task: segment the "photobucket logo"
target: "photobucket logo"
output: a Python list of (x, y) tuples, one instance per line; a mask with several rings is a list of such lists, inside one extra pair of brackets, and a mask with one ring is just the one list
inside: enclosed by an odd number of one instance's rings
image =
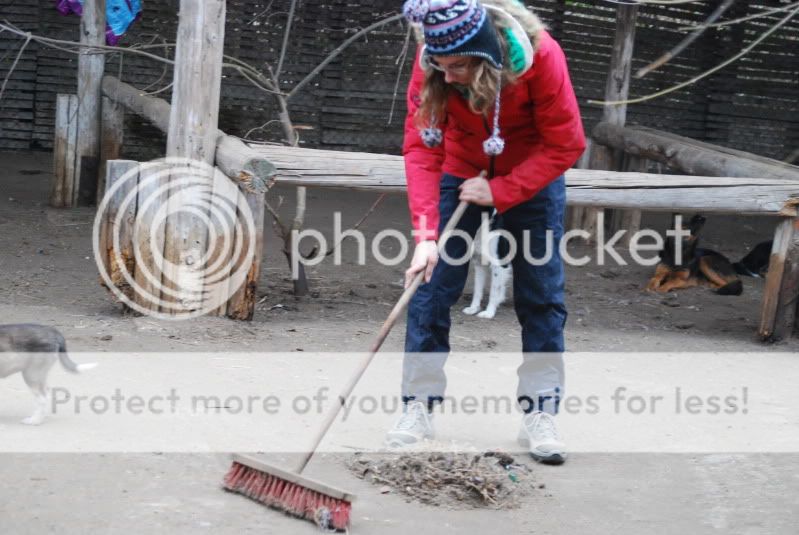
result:
[[(514, 234), (503, 228), (490, 229), (488, 213), (483, 213), (481, 223), (474, 235), (462, 229), (456, 229), (447, 235), (442, 235), (439, 240), (452, 240), (455, 245), (439, 251), (441, 259), (450, 265), (459, 266), (474, 260), (484, 265), (507, 265), (515, 256), (522, 255), (526, 262), (535, 266), (547, 265), (557, 255), (569, 266), (583, 266), (593, 262), (602, 267), (610, 261), (620, 266), (629, 265), (619, 250), (624, 242), (631, 261), (642, 266), (653, 266), (660, 262), (664, 249), (673, 247), (670, 257), (680, 266), (683, 261), (683, 248), (691, 234), (689, 230), (683, 228), (681, 215), (676, 216), (674, 229), (669, 229), (665, 233), (669, 240), (653, 229), (642, 229), (632, 233), (626, 241), (628, 230), (620, 230), (608, 237), (605, 228), (604, 214), (600, 212), (597, 218), (597, 233), (594, 237), (587, 230), (577, 229), (558, 234), (551, 228), (536, 232), (526, 229), (520, 233)], [(410, 240), (401, 230), (383, 229), (369, 241), (364, 233), (356, 229), (343, 230), (341, 212), (334, 213), (333, 236), (329, 241), (322, 232), (313, 229), (295, 230), (292, 241), (292, 274), (297, 277), (300, 265), (317, 266), (329, 255), (328, 243), (338, 244), (333, 250), (334, 265), (341, 265), (343, 260), (341, 246), (348, 237), (356, 242), (356, 265), (367, 265), (367, 249), (380, 265), (393, 266), (409, 262)], [(593, 241), (595, 255), (574, 256), (568, 247), (576, 240), (582, 243)], [(306, 257), (299, 252), (304, 239), (315, 242), (313, 255)], [(397, 252), (389, 256), (383, 252), (385, 245), (398, 245)], [(423, 219), (420, 226), (426, 227)]]
[(140, 313), (163, 319), (186, 319), (203, 315), (222, 307), (242, 285), (251, 266), (255, 252), (255, 230), (254, 219), (245, 197), (235, 183), (217, 169), (203, 162), (184, 158), (166, 158), (133, 166), (109, 186), (97, 212), (93, 228), (93, 247), (94, 257), (103, 281), (119, 300)]

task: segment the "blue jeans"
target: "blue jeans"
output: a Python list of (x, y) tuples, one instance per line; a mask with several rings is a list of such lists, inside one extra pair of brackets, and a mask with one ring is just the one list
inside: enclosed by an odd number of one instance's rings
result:
[[(564, 303), (564, 270), (559, 248), (564, 229), (565, 195), (565, 180), (562, 175), (531, 199), (512, 208), (502, 214), (503, 228), (510, 233), (519, 248), (512, 259), (514, 308), (520, 325), (523, 361), (517, 371), (518, 378), (517, 399), (523, 411), (543, 410), (555, 415), (563, 394), (564, 372), (563, 362), (564, 340), (563, 331), (567, 315)], [(446, 383), (444, 367), (449, 350), (450, 309), (461, 297), (468, 274), (468, 263), (447, 263), (442, 254), (429, 282), (421, 285), (411, 300), (408, 307), (402, 387), (403, 400), (427, 400), (429, 406), (443, 399)], [(464, 179), (445, 174), (440, 180), (440, 232), (458, 205), (459, 186)], [(469, 205), (456, 228), (474, 238), (481, 224), (484, 212), (490, 212), (491, 208)], [(445, 245), (446, 256), (451, 259), (464, 258), (469, 245), (462, 237), (452, 236)], [(547, 261), (539, 265), (528, 260), (547, 257), (547, 240), (551, 253)], [(553, 236), (547, 239), (548, 231)], [(526, 259), (523, 249), (528, 251)]]

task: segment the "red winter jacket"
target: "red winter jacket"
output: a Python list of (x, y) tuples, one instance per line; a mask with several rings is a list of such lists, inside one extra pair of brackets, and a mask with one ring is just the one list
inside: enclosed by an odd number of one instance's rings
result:
[[(565, 55), (557, 42), (546, 32), (542, 32), (532, 67), (511, 86), (503, 88), (501, 95), (500, 128), (506, 149), (495, 159), (495, 177), (490, 182), (495, 207), (500, 213), (531, 198), (575, 163), (585, 148), (585, 138), (580, 114), (568, 71)], [(486, 123), (484, 116), (472, 113), (465, 98), (453, 90), (448, 98), (446, 121), (438, 126), (444, 131), (444, 141), (439, 147), (429, 148), (424, 145), (413, 119), (419, 105), (424, 72), (419, 65), (418, 51), (407, 93), (407, 113), (403, 148), (410, 212), (417, 242), (423, 239), (436, 239), (439, 220), (439, 183), (442, 172), (469, 179), (489, 168), (489, 157), (483, 152), (482, 143), (491, 135), (486, 125), (493, 125), (493, 112)]]

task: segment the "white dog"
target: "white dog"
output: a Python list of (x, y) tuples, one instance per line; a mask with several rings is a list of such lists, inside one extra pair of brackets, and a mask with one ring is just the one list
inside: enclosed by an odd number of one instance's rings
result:
[[(509, 263), (503, 266), (499, 262), (499, 246), (500, 238), (498, 234), (494, 232), (489, 233), (489, 222), (486, 218), (478, 231), (474, 244), (474, 250), (472, 261), (474, 268), (474, 289), (471, 304), (462, 311), (468, 315), (476, 315), (481, 318), (490, 319), (494, 317), (498, 308), (506, 299), (508, 282), (512, 280), (512, 269)], [(490, 281), (488, 303), (485, 309), (481, 311), (482, 299), (489, 276), (490, 271)]]
[(67, 371), (74, 373), (93, 368), (97, 364), (76, 364), (67, 356), (65, 339), (59, 331), (51, 327), (33, 324), (17, 324), (13, 325), (0, 325), (0, 379), (21, 371), (24, 380), (36, 398), (36, 407), (34, 413), (21, 422), (28, 425), (38, 425), (43, 422), (48, 412), (49, 390), (47, 386), (47, 375), (57, 359)]

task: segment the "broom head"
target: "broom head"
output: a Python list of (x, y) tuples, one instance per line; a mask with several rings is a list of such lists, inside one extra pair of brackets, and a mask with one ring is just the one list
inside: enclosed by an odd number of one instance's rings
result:
[(326, 529), (347, 530), (350, 521), (351, 505), (355, 498), (353, 494), (329, 486), (323, 483), (271, 465), (249, 456), (234, 454), (232, 465), (224, 480), (223, 486), (226, 490), (239, 493), (267, 506), (281, 510), (291, 515), (309, 520)]

